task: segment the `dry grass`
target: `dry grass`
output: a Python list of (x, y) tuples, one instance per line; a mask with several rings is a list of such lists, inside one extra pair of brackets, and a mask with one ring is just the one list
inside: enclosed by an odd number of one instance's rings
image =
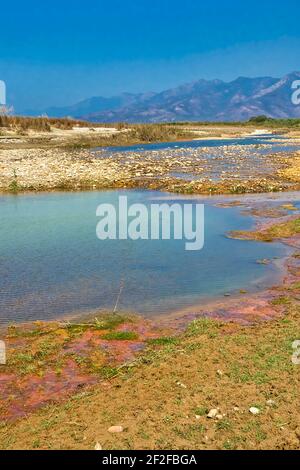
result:
[(295, 182), (300, 182), (300, 152), (297, 152), (294, 158), (288, 158), (286, 161), (287, 167), (285, 168), (280, 171), (280, 175), (290, 181)]
[(36, 117), (6, 116), (7, 115), (1, 116), (0, 114), (0, 128), (15, 129), (20, 131), (33, 130), (44, 132), (50, 132), (52, 127), (65, 130), (72, 129), (74, 126), (79, 125), (83, 127), (88, 127), (91, 125), (85, 121), (74, 120), (72, 119), (60, 118)]

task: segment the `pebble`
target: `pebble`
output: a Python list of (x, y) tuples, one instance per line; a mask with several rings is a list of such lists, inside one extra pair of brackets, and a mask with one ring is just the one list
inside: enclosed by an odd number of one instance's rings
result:
[[(188, 188), (198, 192), (202, 190), (212, 192), (211, 182), (222, 192), (246, 187), (250, 192), (257, 190), (273, 191), (274, 187), (282, 189), (278, 181), (273, 181), (271, 185), (267, 178), (277, 172), (272, 158), (268, 158), (255, 149), (254, 145), (220, 146), (215, 148), (201, 147), (197, 148), (179, 147), (175, 149), (147, 150), (142, 152), (102, 150), (97, 152), (81, 149), (67, 151), (54, 147), (45, 149), (33, 148), (0, 149), (0, 189), (7, 189), (13, 178), (12, 168), (16, 168), (18, 183), (23, 189), (54, 189), (68, 183), (75, 188), (87, 187), (100, 188), (118, 183), (118, 187), (124, 187), (128, 184), (135, 186), (134, 178), (148, 177), (148, 186), (157, 185), (156, 177), (160, 174), (162, 184), (167, 188), (171, 189), (173, 184), (179, 185), (183, 189)], [(266, 176), (262, 179), (261, 170), (262, 165)], [(268, 145), (260, 147), (268, 149)]]
[(256, 415), (260, 414), (260, 410), (259, 409), (255, 407), (251, 407), (249, 410), (250, 413), (254, 415)]
[(268, 406), (274, 406), (275, 405), (275, 401), (271, 399), (266, 402)]
[(177, 385), (185, 389), (188, 387), (184, 384), (180, 382), (177, 382)]
[(98, 450), (96, 451), (102, 450), (102, 447), (100, 443), (98, 442), (97, 442), (94, 448), (94, 450)]
[(113, 433), (120, 433), (124, 431), (122, 430), (124, 430), (122, 426), (111, 426), (108, 430), (108, 432)]
[(219, 410), (217, 409), (211, 409), (207, 415), (208, 416), (206, 417), (211, 419), (216, 418), (219, 413)]

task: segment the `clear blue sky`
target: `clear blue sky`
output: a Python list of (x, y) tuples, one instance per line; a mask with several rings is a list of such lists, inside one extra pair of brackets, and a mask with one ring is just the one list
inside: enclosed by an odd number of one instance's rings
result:
[(202, 78), (216, 78), (230, 80), (240, 75), (251, 76), (265, 75), (280, 76), (291, 71), (300, 69), (300, 2), (292, 0), (279, 1), (257, 0), (246, 2), (235, 0), (218, 1), (180, 0), (167, 1), (163, 0), (106, 0), (53, 0), (49, 2), (16, 0), (0, 4), (0, 78), (7, 82), (8, 100), (18, 110), (26, 108), (41, 108), (45, 106), (70, 104), (84, 98), (97, 95), (109, 96), (122, 92), (157, 91)]

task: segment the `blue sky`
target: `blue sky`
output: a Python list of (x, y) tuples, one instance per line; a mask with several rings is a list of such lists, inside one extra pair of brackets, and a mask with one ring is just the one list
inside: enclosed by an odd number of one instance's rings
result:
[(5, 80), (7, 85), (8, 100), (17, 110), (69, 104), (91, 96), (108, 96), (124, 92), (157, 91), (202, 78), (231, 80), (240, 75), (251, 76), (271, 75), (280, 76), (300, 68), (299, 58), (300, 54), (300, 2), (292, 0), (282, 2), (265, 0), (246, 2), (234, 0), (221, 1), (173, 0), (147, 0), (121, 1), (83, 0), (42, 2), (33, 0), (0, 3), (0, 79)]

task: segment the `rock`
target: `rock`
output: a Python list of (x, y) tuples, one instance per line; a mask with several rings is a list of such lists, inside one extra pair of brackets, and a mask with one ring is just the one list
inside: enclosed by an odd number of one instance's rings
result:
[(239, 407), (236, 407), (236, 406), (232, 409), (237, 412), (239, 411)]
[(111, 426), (108, 430), (108, 432), (113, 433), (120, 433), (124, 431), (122, 430), (124, 430), (122, 426)]
[(250, 413), (254, 415), (256, 415), (260, 414), (260, 410), (259, 409), (255, 407), (251, 407), (249, 410)]
[(271, 263), (271, 260), (267, 259), (260, 259), (262, 260), (257, 260), (256, 263), (259, 264), (263, 265), (267, 265)]
[(188, 387), (184, 384), (180, 382), (177, 382), (177, 385), (185, 389)]
[(271, 399), (266, 402), (268, 406), (275, 406), (275, 401)]
[(201, 416), (199, 415), (195, 415), (196, 420), (202, 419), (201, 418)]
[(217, 370), (217, 375), (221, 377), (223, 376), (223, 372), (221, 370)]
[(218, 409), (211, 409), (207, 415), (207, 418), (212, 419), (216, 418), (216, 417), (219, 413)]
[(94, 448), (94, 450), (98, 450), (96, 451), (102, 450), (102, 447), (100, 443), (98, 442), (97, 442)]
[(221, 414), (217, 414), (216, 417), (216, 419), (221, 420), (223, 419), (223, 415)]

